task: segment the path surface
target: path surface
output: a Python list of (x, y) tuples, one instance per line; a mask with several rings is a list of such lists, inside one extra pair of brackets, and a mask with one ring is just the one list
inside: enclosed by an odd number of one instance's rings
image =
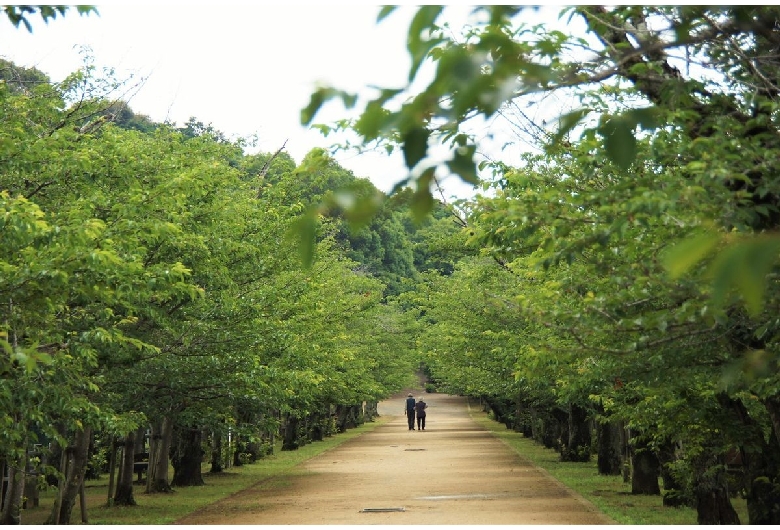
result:
[(183, 524), (336, 525), (399, 524), (403, 525), (592, 524), (613, 524), (611, 520), (544, 472), (521, 458), (506, 445), (470, 419), (465, 398), (438, 394), (424, 394), (428, 415), (425, 431), (409, 431), (403, 413), (405, 394), (379, 405), (379, 415), (392, 418), (386, 423), (302, 464), (299, 474), (249, 488), (177, 522)]

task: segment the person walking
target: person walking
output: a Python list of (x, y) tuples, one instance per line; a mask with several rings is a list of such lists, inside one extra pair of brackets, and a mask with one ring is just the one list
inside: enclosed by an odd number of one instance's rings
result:
[(414, 430), (415, 413), (415, 409), (416, 405), (412, 393), (409, 393), (407, 397), (405, 407), (408, 424), (409, 430)]
[(417, 421), (417, 426), (418, 430), (425, 430), (426, 417), (426, 413), (427, 403), (426, 404), (421, 396), (415, 405), (415, 409)]

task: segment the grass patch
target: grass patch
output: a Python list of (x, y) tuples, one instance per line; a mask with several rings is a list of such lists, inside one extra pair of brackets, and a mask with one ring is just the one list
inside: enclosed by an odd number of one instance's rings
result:
[[(231, 468), (219, 474), (209, 474), (210, 464), (205, 464), (203, 470), (205, 486), (176, 488), (171, 494), (145, 494), (143, 485), (135, 485), (133, 494), (138, 505), (129, 507), (107, 507), (108, 475), (96, 480), (87, 481), (85, 489), (86, 493), (88, 523), (102, 525), (116, 524), (129, 525), (153, 525), (170, 524), (208, 505), (267, 480), (286, 482), (286, 477), (299, 472), (293, 468), (313, 457), (319, 455), (379, 426), (390, 419), (381, 417), (373, 421), (321, 441), (308, 444), (295, 451), (281, 451), (278, 443), (273, 455), (264, 457), (255, 463)], [(41, 492), (39, 507), (22, 510), (22, 524), (43, 524), (51, 512), (56, 496), (56, 488)], [(83, 524), (78, 499), (72, 511), (71, 524)]]
[[(662, 506), (661, 496), (631, 494), (631, 485), (623, 482), (622, 476), (599, 476), (596, 461), (585, 463), (561, 462), (557, 451), (549, 449), (493, 420), (487, 413), (471, 410), (472, 419), (492, 433), (519, 454), (589, 501), (603, 513), (619, 524), (644, 525), (697, 525), (697, 514), (694, 508), (670, 508)], [(731, 502), (744, 525), (748, 521), (747, 508), (744, 499), (734, 498)]]

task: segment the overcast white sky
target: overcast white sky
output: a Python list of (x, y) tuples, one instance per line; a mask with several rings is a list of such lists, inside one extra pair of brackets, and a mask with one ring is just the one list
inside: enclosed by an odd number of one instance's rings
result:
[[(318, 81), (356, 92), (369, 85), (404, 86), (408, 73), (409, 61), (404, 42), (414, 6), (403, 6), (380, 24), (375, 23), (380, 6), (361, 3), (289, 2), (274, 4), (261, 2), (229, 3), (169, 2), (149, 3), (106, 2), (98, 5), (99, 15), (79, 16), (75, 10), (46, 24), (35, 14), (32, 34), (22, 27), (15, 29), (4, 17), (0, 22), (0, 56), (25, 67), (35, 66), (57, 81), (81, 66), (80, 46), (90, 46), (97, 65), (114, 67), (122, 78), (130, 73), (149, 78), (130, 102), (130, 108), (157, 121), (169, 120), (182, 125), (191, 115), (230, 136), (258, 135), (260, 152), (274, 152), (286, 141), (286, 150), (298, 163), (313, 146), (329, 147), (333, 140), (299, 126), (300, 112)], [(388, 160), (384, 155), (336, 155), (337, 160), (360, 177), (367, 177), (384, 192), (405, 175), (400, 156)], [(467, 5), (453, 4), (448, 8), (454, 27), (462, 25), (469, 10)], [(344, 116), (341, 106), (332, 104), (316, 121), (325, 122)], [(451, 182), (447, 193), (463, 195), (466, 189)]]

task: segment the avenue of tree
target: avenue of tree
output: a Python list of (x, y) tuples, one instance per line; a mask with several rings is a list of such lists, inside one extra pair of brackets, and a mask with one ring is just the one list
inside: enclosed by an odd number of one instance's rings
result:
[[(43, 472), (60, 486), (50, 523), (67, 523), (86, 474), (119, 469), (112, 503), (133, 505), (133, 454), (149, 452), (146, 493), (166, 494), (174, 487), (203, 484), (202, 462), (211, 462), (211, 472), (261, 458), (280, 436), (286, 451), (372, 419), (376, 402), (411, 383), (420, 366), (438, 391), (482, 398), (500, 422), (558, 451), (563, 462), (597, 459), (599, 473), (625, 476), (635, 494), (658, 495), (663, 506), (695, 506), (701, 524), (740, 523), (731, 499), (746, 498), (750, 524), (780, 524), (780, 420), (778, 263), (780, 211), (780, 7), (583, 6), (562, 11), (583, 29), (572, 33), (523, 23), (526, 7), (475, 7), (481, 19), (458, 35), (439, 25), (442, 6), (422, 6), (409, 27), (410, 86), (425, 62), (435, 65), (433, 79), (412, 97), (401, 87), (381, 88), (356, 119), (318, 127), (352, 128), (363, 144), (401, 150), (410, 172), (389, 195), (341, 167), (323, 150), (314, 150), (298, 164), (283, 151), (253, 154), (246, 140), (234, 140), (193, 118), (185, 126), (155, 123), (122, 104), (123, 83), (90, 63), (58, 84), (41, 72), (0, 61), (0, 346), (0, 460), (10, 479), (3, 498), (2, 523), (19, 523), (27, 470)], [(531, 145), (518, 165), (485, 153), (469, 125), (481, 119), (506, 122), (517, 136), (506, 148)], [(434, 199), (437, 180), (450, 172), (482, 188), (472, 199), (449, 204)], [(332, 98), (354, 107), (358, 98), (333, 86), (315, 90), (301, 122), (312, 125), (320, 107)], [(572, 108), (556, 108), (545, 122), (530, 121), (524, 109), (542, 105), (551, 94), (566, 94)], [(30, 10), (5, 14), (29, 28), (26, 16), (67, 12)], [(435, 144), (451, 148), (451, 159), (428, 156)]]
[(168, 492), (172, 487), (202, 484), (201, 465), (204, 447), (213, 472), (263, 457), (280, 437), (286, 451), (374, 418), (377, 401), (413, 383), (418, 366), (403, 314), (393, 300), (421, 270), (454, 267), (440, 260), (430, 243), (456, 231), (444, 210), (421, 225), (413, 223), (400, 193), (362, 229), (353, 229), (334, 212), (316, 224), (314, 264), (303, 268), (296, 238), (289, 236), (306, 207), (345, 186), (368, 197), (380, 193), (368, 180), (358, 179), (316, 149), (299, 166), (284, 152), (248, 155), (242, 141), (228, 142), (222, 133), (193, 119), (182, 127), (153, 123), (115, 100), (122, 83), (96, 72), (87, 56), (84, 68), (61, 83), (51, 83), (43, 73), (0, 60), (0, 270), (0, 342), (4, 352), (0, 366), (0, 460), (11, 481), (4, 492), (3, 522), (19, 522), (28, 470), (58, 484), (62, 492), (49, 522), (67, 523), (85, 475), (118, 468), (113, 504), (135, 504), (133, 464), (138, 454), (148, 453), (147, 492)]

